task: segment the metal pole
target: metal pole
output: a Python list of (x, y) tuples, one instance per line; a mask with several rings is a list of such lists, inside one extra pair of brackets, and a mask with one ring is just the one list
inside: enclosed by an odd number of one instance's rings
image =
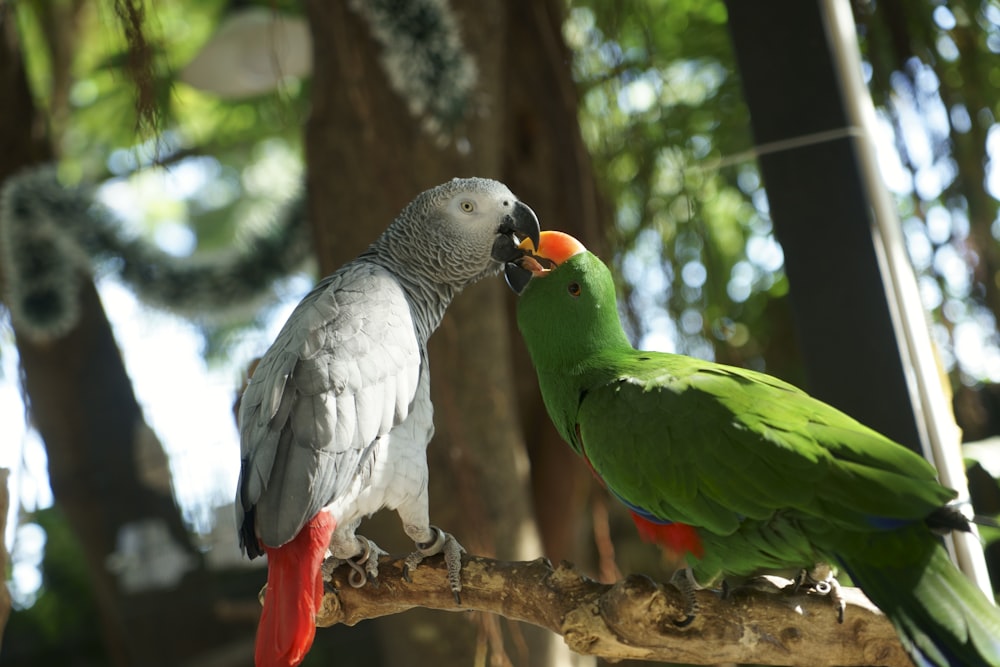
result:
[[(945, 391), (945, 379), (930, 332), (926, 313), (919, 295), (917, 281), (908, 257), (896, 207), (881, 178), (872, 136), (876, 125), (875, 107), (862, 78), (860, 52), (849, 0), (819, 0), (837, 77), (850, 123), (858, 132), (852, 133), (858, 156), (862, 182), (873, 210), (873, 239), (910, 392), (912, 396), (924, 455), (936, 466), (942, 484), (958, 491), (963, 512), (971, 518), (972, 512), (961, 449), (961, 436), (950, 407), (949, 392)], [(993, 595), (982, 547), (977, 533), (954, 533), (949, 545), (958, 567), (993, 600)]]

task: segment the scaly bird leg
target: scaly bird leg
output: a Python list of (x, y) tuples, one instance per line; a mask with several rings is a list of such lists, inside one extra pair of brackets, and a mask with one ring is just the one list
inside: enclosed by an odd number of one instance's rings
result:
[(846, 602), (841, 593), (841, 587), (834, 574), (833, 568), (829, 564), (823, 563), (816, 563), (813, 568), (801, 570), (795, 580), (787, 589), (794, 593), (804, 589), (808, 592), (813, 592), (819, 595), (828, 596), (838, 613), (838, 623), (844, 623)]
[(333, 556), (326, 559), (321, 567), (322, 577), (325, 582), (331, 581), (333, 570), (343, 564), (347, 564), (352, 570), (348, 577), (349, 584), (355, 588), (359, 588), (370, 582), (375, 584), (378, 576), (378, 561), (379, 557), (388, 553), (367, 538), (360, 536), (355, 536), (360, 553), (354, 556), (344, 558)]
[(695, 579), (692, 568), (683, 568), (675, 572), (671, 578), (670, 583), (680, 591), (685, 600), (686, 605), (685, 614), (685, 618), (673, 623), (678, 627), (686, 627), (692, 623), (700, 612), (700, 605), (697, 600), (695, 592), (702, 588)]
[(461, 588), (461, 554), (466, 551), (451, 535), (431, 525), (432, 538), (425, 542), (416, 542), (416, 550), (407, 556), (404, 562), (403, 573), (404, 580), (410, 582), (409, 571), (416, 568), (426, 557), (443, 553), (448, 572), (449, 585), (457, 604), (461, 604), (460, 592)]

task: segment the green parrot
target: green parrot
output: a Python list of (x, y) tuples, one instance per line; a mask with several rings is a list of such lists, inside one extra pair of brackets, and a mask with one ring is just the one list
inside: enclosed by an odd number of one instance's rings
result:
[(970, 530), (968, 520), (949, 504), (957, 494), (937, 482), (935, 469), (920, 456), (791, 385), (765, 374), (679, 355), (635, 350), (621, 328), (611, 271), (572, 236), (543, 231), (537, 248), (525, 240), (526, 257), (506, 270), (508, 283), (518, 293), (517, 322), (533, 362), (547, 411), (562, 436), (587, 463), (611, 493), (628, 507), (643, 537), (685, 553), (696, 581), (707, 585), (722, 576), (750, 576), (770, 569), (808, 569), (821, 562), (840, 566), (892, 622), (915, 664), (943, 666), (1000, 665), (1000, 612), (952, 563), (938, 536), (953, 530)]

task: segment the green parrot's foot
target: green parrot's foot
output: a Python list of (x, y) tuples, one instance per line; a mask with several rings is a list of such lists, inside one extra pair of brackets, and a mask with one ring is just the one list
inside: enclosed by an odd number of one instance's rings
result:
[(835, 576), (832, 567), (825, 563), (819, 563), (810, 569), (803, 569), (791, 584), (785, 589), (795, 593), (805, 591), (829, 597), (838, 614), (838, 623), (844, 623), (846, 603), (841, 593), (841, 587)]
[(700, 612), (700, 606), (695, 595), (696, 591), (703, 588), (696, 582), (692, 568), (683, 568), (675, 572), (671, 578), (670, 583), (681, 592), (686, 604), (685, 613), (685, 618), (674, 621), (674, 625), (681, 628), (689, 626), (697, 617)]
[(442, 553), (447, 567), (449, 586), (454, 596), (456, 604), (461, 604), (461, 555), (465, 550), (454, 537), (438, 528), (431, 525), (434, 536), (431, 541), (416, 544), (416, 550), (405, 558), (403, 569), (403, 579), (410, 582), (409, 571), (414, 569), (427, 557)]
[(352, 570), (348, 577), (348, 583), (355, 588), (359, 588), (370, 582), (375, 584), (378, 576), (378, 557), (388, 554), (370, 540), (361, 536), (355, 536), (362, 551), (360, 555), (350, 558), (343, 558), (331, 557), (325, 560), (321, 567), (321, 574), (324, 582), (328, 584), (332, 581), (332, 574), (335, 569), (344, 564), (348, 565)]
[(763, 576), (741, 577), (727, 577), (723, 579), (720, 585), (722, 599), (728, 599), (737, 592), (750, 591), (756, 591), (771, 594), (781, 593), (784, 589), (770, 577), (761, 575)]

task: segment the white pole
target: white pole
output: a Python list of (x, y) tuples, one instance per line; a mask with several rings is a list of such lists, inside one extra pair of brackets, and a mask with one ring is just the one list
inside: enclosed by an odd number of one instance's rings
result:
[[(961, 449), (961, 436), (951, 411), (950, 392), (945, 390), (946, 380), (931, 336), (927, 316), (921, 301), (915, 275), (908, 257), (896, 207), (880, 176), (873, 135), (876, 125), (875, 107), (862, 77), (860, 54), (849, 0), (821, 0), (821, 7), (847, 116), (853, 126), (863, 185), (873, 208), (873, 237), (909, 389), (915, 409), (925, 457), (936, 466), (942, 484), (958, 491), (962, 511), (971, 518), (972, 512)], [(993, 600), (993, 594), (978, 533), (954, 533), (950, 541), (952, 554), (959, 568)]]

